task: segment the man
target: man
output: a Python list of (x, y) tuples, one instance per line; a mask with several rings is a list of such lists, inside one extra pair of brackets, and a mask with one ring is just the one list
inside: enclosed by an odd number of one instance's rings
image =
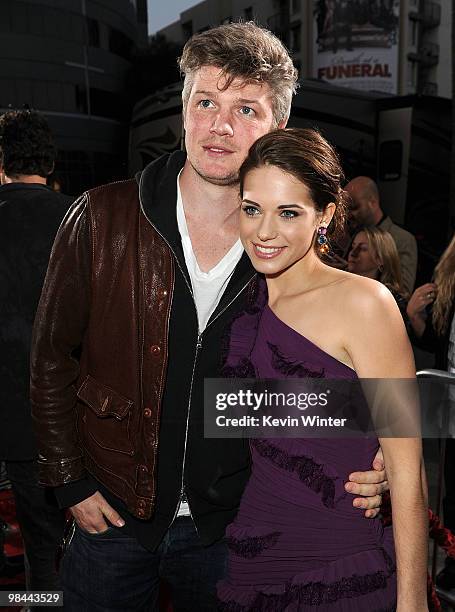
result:
[[(62, 565), (67, 610), (156, 610), (159, 576), (171, 584), (174, 610), (215, 610), (215, 584), (224, 575), (226, 559), (225, 526), (234, 518), (249, 471), (248, 445), (245, 441), (204, 439), (203, 428), (203, 379), (219, 375), (221, 345), (227, 323), (245, 306), (254, 272), (238, 238), (238, 170), (251, 144), (262, 134), (286, 124), (297, 75), (289, 56), (277, 37), (251, 23), (224, 25), (193, 37), (186, 45), (179, 65), (186, 78), (182, 95), (187, 156), (180, 152), (165, 156), (146, 167), (137, 180), (103, 187), (83, 195), (69, 214), (58, 235), (37, 317), (34, 338), (32, 382), (34, 414), (41, 440), (42, 482), (58, 487), (57, 494), (62, 505), (71, 507), (77, 526)], [(384, 485), (349, 483), (350, 492), (375, 496), (357, 501), (373, 515)], [(359, 482), (382, 482), (385, 474), (382, 470), (355, 476)], [(80, 350), (80, 361), (72, 358)]]
[(51, 491), (47, 491), (38, 485), (37, 449), (31, 421), (29, 394), (29, 354), (33, 322), (54, 238), (72, 199), (56, 193), (46, 185), (47, 176), (53, 171), (56, 151), (50, 129), (45, 118), (36, 112), (28, 110), (8, 111), (0, 119), (0, 358), (1, 415), (0, 436), (0, 459), (5, 460), (7, 472), (15, 497), (17, 516), (25, 547), (27, 589), (53, 590), (59, 586), (55, 566), (55, 553), (63, 532), (64, 514), (59, 509)]
[(413, 290), (416, 276), (417, 264), (417, 244), (413, 235), (392, 222), (391, 218), (384, 213), (380, 206), (380, 199), (378, 187), (372, 179), (364, 176), (359, 176), (350, 181), (345, 188), (350, 197), (351, 204), (350, 211), (358, 226), (374, 225), (391, 234), (396, 244), (400, 259), (403, 284), (403, 289), (410, 295)]

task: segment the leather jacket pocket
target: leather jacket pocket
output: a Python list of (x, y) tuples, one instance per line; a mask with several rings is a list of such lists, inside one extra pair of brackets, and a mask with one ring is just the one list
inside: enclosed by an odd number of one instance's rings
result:
[(130, 433), (131, 410), (133, 406), (133, 402), (108, 386), (104, 385), (88, 375), (80, 387), (77, 393), (78, 398), (85, 408), (82, 415), (82, 428), (86, 437), (92, 440), (99, 446), (107, 450), (125, 453), (132, 455), (134, 451)]

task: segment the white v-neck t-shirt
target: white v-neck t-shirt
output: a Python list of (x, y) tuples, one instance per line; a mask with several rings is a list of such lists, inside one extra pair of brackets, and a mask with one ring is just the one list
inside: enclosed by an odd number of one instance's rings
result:
[(194, 299), (198, 315), (199, 333), (203, 332), (210, 317), (216, 308), (233, 272), (243, 253), (243, 246), (239, 238), (219, 262), (208, 272), (201, 271), (194, 254), (188, 230), (179, 182), (180, 173), (177, 179), (177, 219), (178, 227), (181, 238), (185, 261), (191, 281)]
[[(191, 282), (198, 319), (198, 325), (199, 335), (203, 332), (212, 314), (216, 308), (224, 292), (232, 274), (243, 253), (243, 247), (239, 238), (236, 242), (221, 260), (208, 272), (201, 271), (194, 254), (188, 230), (181, 193), (179, 181), (180, 177), (180, 172), (177, 178), (177, 220), (178, 228), (181, 238), (185, 261)], [(191, 515), (187, 499), (181, 499), (176, 516), (186, 516)]]

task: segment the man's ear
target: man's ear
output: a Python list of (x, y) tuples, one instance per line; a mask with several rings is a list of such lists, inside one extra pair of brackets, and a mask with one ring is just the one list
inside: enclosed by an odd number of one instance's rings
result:
[(380, 205), (379, 200), (375, 198), (371, 198), (369, 201), (369, 205), (370, 209), (374, 211), (381, 206)]

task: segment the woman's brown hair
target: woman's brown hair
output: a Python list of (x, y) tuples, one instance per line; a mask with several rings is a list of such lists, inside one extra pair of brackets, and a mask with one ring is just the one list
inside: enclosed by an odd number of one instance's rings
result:
[(455, 234), (451, 241), (441, 257), (435, 269), (434, 276), (434, 282), (437, 286), (437, 292), (432, 313), (432, 320), (435, 331), (440, 335), (444, 334), (448, 328), (450, 322), (449, 317), (455, 294)]
[(288, 129), (277, 129), (259, 138), (251, 147), (247, 157), (240, 169), (239, 174), (241, 195), (243, 191), (245, 177), (251, 170), (267, 165), (274, 166), (296, 178), (306, 186), (317, 211), (322, 213), (330, 203), (336, 203), (336, 210), (328, 229), (327, 236), (334, 238), (343, 230), (346, 212), (345, 195), (341, 186), (344, 179), (344, 175), (338, 155), (333, 147), (317, 130), (308, 128), (303, 129), (292, 128)]

